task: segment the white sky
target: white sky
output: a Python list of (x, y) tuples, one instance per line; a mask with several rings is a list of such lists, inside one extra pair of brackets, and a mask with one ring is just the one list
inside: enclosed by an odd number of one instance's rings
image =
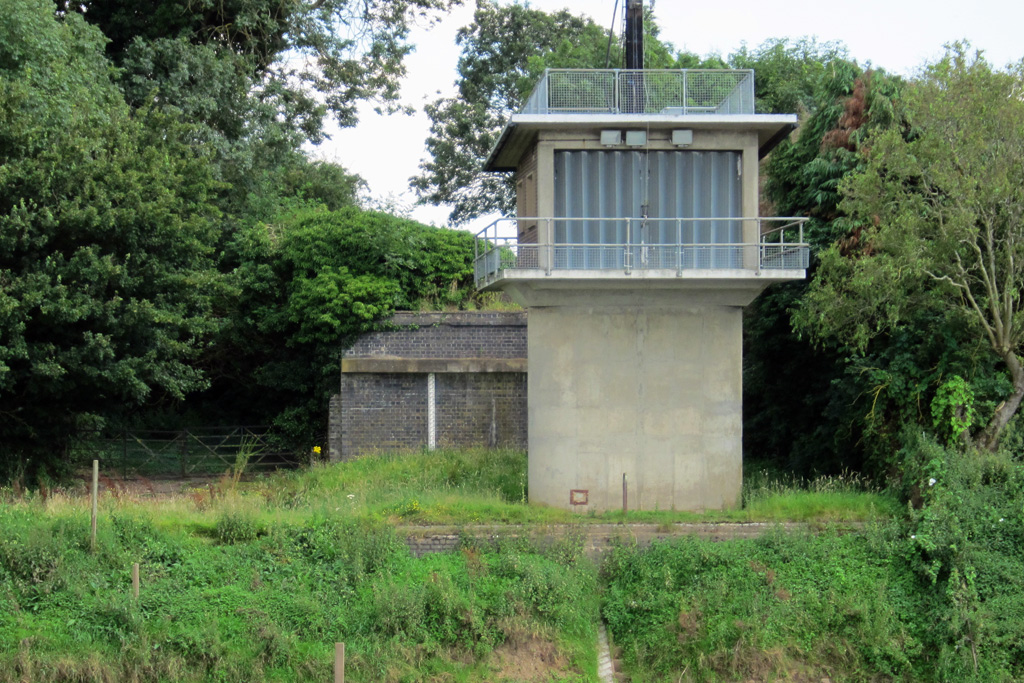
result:
[[(754, 48), (768, 38), (815, 36), (821, 41), (841, 40), (861, 65), (869, 63), (907, 76), (925, 64), (941, 56), (943, 44), (966, 38), (998, 67), (1024, 58), (1024, 0), (862, 0), (850, 4), (822, 0), (689, 2), (680, 0), (647, 0), (646, 6), (652, 6), (662, 30), (661, 39), (702, 56), (714, 53), (726, 56), (745, 43)], [(455, 10), (434, 28), (414, 30), (410, 39), (418, 48), (408, 61), (408, 74), (402, 86), (402, 101), (417, 108), (417, 115), (382, 116), (363, 106), (358, 127), (344, 130), (331, 129), (331, 139), (313, 151), (316, 156), (339, 163), (366, 179), (373, 199), (412, 209), (413, 217), (428, 224), (447, 225), (448, 207), (415, 206), (416, 197), (407, 180), (418, 172), (419, 161), (427, 155), (424, 144), (429, 131), (429, 119), (421, 112), (424, 104), (454, 91), (455, 69), (460, 52), (454, 41), (457, 29), (471, 22), (476, 0), (465, 0), (468, 5)], [(550, 12), (565, 7), (578, 14), (589, 14), (602, 26), (610, 25), (615, 0), (531, 0), (530, 6)], [(490, 221), (482, 219), (465, 227), (475, 231)], [(616, 19), (615, 32), (619, 33), (621, 18)]]

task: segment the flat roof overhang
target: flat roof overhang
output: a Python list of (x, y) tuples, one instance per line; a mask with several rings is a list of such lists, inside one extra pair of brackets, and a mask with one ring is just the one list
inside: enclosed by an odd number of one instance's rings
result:
[(796, 114), (678, 115), (664, 114), (603, 114), (514, 114), (506, 125), (501, 136), (487, 158), (484, 168), (490, 172), (514, 171), (523, 154), (535, 141), (539, 131), (588, 130), (642, 128), (647, 129), (685, 129), (709, 131), (757, 132), (760, 158), (765, 156), (797, 127)]
[(806, 279), (806, 271), (802, 269), (767, 269), (758, 271), (746, 269), (687, 269), (680, 275), (675, 269), (637, 269), (629, 273), (619, 270), (558, 270), (548, 274), (542, 269), (512, 269), (501, 271), (497, 276), (479, 284), (481, 291), (504, 291), (523, 306), (546, 306), (579, 304), (600, 305), (676, 305), (683, 303), (700, 303), (746, 307), (770, 284)]

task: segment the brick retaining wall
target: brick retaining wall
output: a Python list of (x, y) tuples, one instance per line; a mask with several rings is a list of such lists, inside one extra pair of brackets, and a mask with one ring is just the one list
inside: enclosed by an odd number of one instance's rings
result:
[(332, 462), (368, 453), (420, 449), (428, 444), (427, 373), (435, 378), (435, 430), (437, 447), (508, 447), (525, 449), (527, 441), (526, 364), (526, 314), (522, 312), (458, 312), (454, 313), (396, 313), (390, 321), (392, 329), (363, 335), (343, 356), (340, 393), (331, 400), (329, 451)]
[[(583, 535), (584, 553), (596, 562), (619, 544), (635, 544), (643, 548), (655, 541), (684, 536), (694, 536), (715, 541), (724, 541), (756, 538), (778, 530), (794, 533), (815, 531), (818, 527), (802, 523), (720, 523), (681, 524), (596, 524), (525, 527), (512, 525), (498, 526), (473, 526), (460, 529), (440, 526), (411, 526), (398, 528), (399, 535), (404, 535), (411, 554), (415, 557), (436, 553), (454, 552), (461, 547), (464, 538), (487, 543), (502, 538), (528, 538), (535, 547), (542, 548), (562, 540), (569, 534)], [(852, 523), (841, 525), (854, 530), (861, 528), (861, 524)]]

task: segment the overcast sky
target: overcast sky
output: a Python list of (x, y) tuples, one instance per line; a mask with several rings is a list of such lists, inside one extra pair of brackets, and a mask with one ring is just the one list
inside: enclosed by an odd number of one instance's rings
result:
[[(820, 0), (696, 2), (677, 0), (648, 0), (662, 29), (661, 38), (677, 47), (703, 56), (713, 53), (726, 56), (745, 43), (753, 48), (768, 38), (815, 36), (821, 41), (841, 40), (861, 66), (867, 63), (909, 76), (923, 65), (941, 56), (943, 44), (966, 38), (998, 67), (1024, 58), (1024, 1), (1020, 0), (932, 0), (863, 0), (853, 3), (824, 2)], [(453, 92), (459, 51), (454, 39), (457, 29), (471, 22), (476, 0), (466, 0), (467, 6), (456, 9), (437, 26), (415, 30), (411, 38), (418, 48), (411, 57), (402, 90), (403, 103), (416, 107), (417, 115), (380, 116), (364, 106), (358, 127), (344, 130), (331, 129), (332, 139), (312, 151), (318, 157), (337, 162), (366, 179), (373, 199), (411, 208), (417, 198), (407, 183), (426, 154), (424, 146), (430, 122), (422, 112), (423, 104)], [(566, 7), (577, 14), (588, 14), (604, 27), (610, 25), (616, 0), (532, 0), (530, 6), (550, 12)], [(445, 225), (449, 209), (442, 207), (414, 207), (413, 217), (429, 224)], [(483, 227), (483, 221), (465, 227), (474, 231)], [(621, 18), (614, 25), (618, 36)]]

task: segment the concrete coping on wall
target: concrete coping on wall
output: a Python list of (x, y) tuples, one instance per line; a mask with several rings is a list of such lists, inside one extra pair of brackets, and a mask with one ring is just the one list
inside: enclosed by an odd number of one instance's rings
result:
[(527, 326), (527, 311), (467, 311), (445, 312), (426, 312), (398, 311), (393, 314), (389, 321), (391, 324), (402, 327), (444, 325), (457, 327), (462, 326)]
[(830, 528), (848, 532), (862, 531), (864, 524), (856, 522), (820, 523), (771, 522), (767, 523), (684, 523), (662, 524), (591, 524), (537, 525), (401, 526), (397, 528), (399, 535), (404, 536), (411, 553), (417, 557), (434, 553), (454, 552), (462, 546), (464, 538), (485, 542), (509, 538), (526, 538), (540, 546), (555, 542), (572, 534), (583, 535), (584, 553), (592, 559), (599, 559), (619, 545), (646, 547), (656, 541), (689, 536), (715, 541), (754, 539), (773, 532), (794, 533), (816, 533)]
[(524, 358), (503, 359), (499, 358), (451, 358), (447, 359), (429, 358), (404, 358), (392, 357), (352, 358), (342, 358), (341, 369), (342, 373), (466, 373), (523, 373), (527, 371), (528, 360)]

